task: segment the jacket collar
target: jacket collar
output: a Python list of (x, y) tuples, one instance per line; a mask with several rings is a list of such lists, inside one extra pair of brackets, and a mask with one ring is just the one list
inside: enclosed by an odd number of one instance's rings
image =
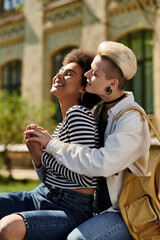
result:
[(108, 115), (110, 115), (110, 114), (114, 116), (114, 117), (118, 115), (119, 115), (119, 113), (123, 110), (127, 108), (127, 106), (134, 103), (134, 97), (132, 92), (129, 92), (125, 91), (125, 92), (127, 96), (123, 99), (110, 109), (108, 111)]

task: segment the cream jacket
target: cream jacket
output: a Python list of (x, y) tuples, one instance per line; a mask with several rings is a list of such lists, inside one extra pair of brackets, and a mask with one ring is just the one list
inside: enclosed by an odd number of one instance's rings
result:
[(50, 154), (54, 156), (59, 163), (64, 165), (72, 171), (89, 176), (105, 176), (113, 209), (118, 209), (118, 202), (122, 187), (125, 174), (128, 168), (136, 175), (148, 175), (147, 171), (149, 154), (150, 140), (149, 128), (147, 122), (142, 115), (142, 114), (135, 110), (127, 111), (117, 122), (117, 118), (122, 111), (132, 106), (137, 106), (141, 108), (134, 100), (133, 94), (131, 92), (127, 92), (127, 97), (122, 100), (108, 111), (108, 122), (104, 136), (104, 146), (99, 149), (92, 148), (76, 144), (63, 143), (56, 139), (51, 140), (46, 147), (46, 151)]

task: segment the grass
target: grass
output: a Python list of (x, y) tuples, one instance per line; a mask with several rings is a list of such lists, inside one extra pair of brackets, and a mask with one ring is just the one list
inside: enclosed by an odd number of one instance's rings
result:
[(0, 193), (5, 192), (9, 192), (24, 191), (28, 191), (32, 190), (38, 186), (40, 182), (37, 180), (32, 180), (28, 179), (18, 180), (12, 178), (6, 177), (0, 175)]

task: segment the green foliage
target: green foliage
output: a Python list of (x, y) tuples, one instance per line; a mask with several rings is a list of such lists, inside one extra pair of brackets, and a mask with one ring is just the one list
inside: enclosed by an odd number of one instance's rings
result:
[(5, 177), (0, 175), (0, 193), (5, 192), (12, 192), (21, 191), (23, 188), (23, 191), (29, 191), (35, 189), (40, 183), (40, 181), (38, 180), (23, 179), (21, 180), (13, 179), (13, 178), (9, 176), (10, 177)]
[(1, 91), (0, 94), (0, 124), (1, 128), (0, 135), (0, 143), (6, 145), (10, 143), (18, 143), (22, 142), (22, 128), (24, 131), (24, 124), (23, 126), (26, 116), (26, 107), (23, 101), (20, 97), (18, 97), (16, 93), (10, 94), (7, 92)]
[(4, 145), (10, 144), (23, 143), (24, 136), (23, 132), (24, 133), (26, 126), (32, 123), (35, 123), (41, 126), (45, 129), (48, 129), (49, 132), (52, 133), (55, 127), (55, 125), (54, 116), (56, 112), (56, 108), (54, 103), (49, 102), (44, 102), (40, 104), (39, 105), (39, 106), (32, 104), (28, 101), (17, 95), (17, 93), (13, 93), (11, 94), (3, 90), (4, 91), (0, 91), (0, 124), (1, 128), (0, 133), (0, 144), (6, 144)]

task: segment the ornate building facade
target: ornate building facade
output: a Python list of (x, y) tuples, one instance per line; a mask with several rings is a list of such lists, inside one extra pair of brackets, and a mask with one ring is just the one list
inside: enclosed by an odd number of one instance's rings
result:
[(18, 90), (20, 94), (29, 100), (37, 103), (51, 97), (49, 93), (53, 76), (57, 71), (61, 65), (62, 60), (66, 53), (75, 47), (79, 47), (96, 51), (98, 44), (104, 40), (111, 40), (121, 42), (127, 45), (135, 52), (138, 63), (138, 70), (136, 76), (128, 83), (127, 90), (132, 90), (138, 103), (144, 108), (160, 132), (160, 54), (160, 2), (157, 0), (24, 0), (17, 1), (15, 0), (0, 0), (0, 88), (10, 90), (8, 91)]

